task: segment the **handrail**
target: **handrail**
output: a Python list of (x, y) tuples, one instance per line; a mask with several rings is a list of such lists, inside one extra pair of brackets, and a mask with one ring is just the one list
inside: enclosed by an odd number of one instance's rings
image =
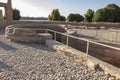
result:
[(69, 40), (69, 37), (80, 40), (85, 41), (87, 42), (86, 47), (86, 53), (85, 51), (86, 56), (85, 56), (87, 61), (88, 57), (90, 45), (90, 43), (91, 43), (105, 47), (110, 48), (116, 50), (120, 50), (120, 48), (115, 47), (104, 44), (95, 42), (85, 39), (77, 37), (63, 33), (56, 31), (48, 29), (46, 29), (46, 33), (47, 32), (49, 31), (54, 32), (54, 39), (56, 42), (56, 33), (67, 36), (66, 45), (66, 47), (70, 45), (68, 45), (69, 43), (68, 44)]
[[(83, 39), (84, 38), (76, 37), (76, 36), (73, 36), (66, 33), (61, 33), (61, 32), (55, 31), (50, 29), (34, 29), (33, 27), (32, 30), (45, 30), (46, 33), (48, 33), (48, 31), (54, 32), (55, 35), (54, 36), (56, 41), (56, 33), (61, 34), (61, 35), (64, 35), (68, 37), (71, 37), (71, 38), (78, 39), (78, 40), (86, 41), (87, 42), (87, 44), (92, 43), (97, 45), (103, 46), (108, 48), (115, 49), (115, 50), (120, 50), (120, 48), (114, 47), (113, 46), (107, 45), (106, 44), (98, 43), (98, 42), (91, 41), (86, 39)], [(24, 29), (28, 29), (28, 28), (24, 28)], [(68, 46), (68, 42), (66, 42)], [(86, 52), (88, 53), (88, 50)], [(67, 41), (69, 41), (67, 40)], [(19, 28), (20, 29), (20, 28)], [(89, 45), (88, 45), (89, 46)], [(89, 48), (88, 49), (89, 49)]]
[(104, 44), (95, 42), (85, 39), (77, 37), (63, 33), (56, 31), (48, 29), (47, 30), (55, 32), (61, 34), (65, 35), (69, 37), (70, 37), (81, 40), (91, 43), (103, 46), (108, 48), (117, 49), (115, 50), (120, 50), (120, 48), (115, 47)]

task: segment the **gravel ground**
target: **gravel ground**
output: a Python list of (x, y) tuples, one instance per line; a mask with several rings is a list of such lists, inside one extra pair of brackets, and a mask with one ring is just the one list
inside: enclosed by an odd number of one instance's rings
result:
[(4, 37), (3, 33), (4, 32), (0, 30), (0, 80), (118, 80), (114, 77), (108, 74), (105, 74), (103, 71), (99, 70), (96, 71), (92, 70), (85, 66), (77, 60), (75, 60), (72, 58), (58, 54), (58, 53), (53, 51), (44, 45), (32, 43), (15, 43), (11, 42)]

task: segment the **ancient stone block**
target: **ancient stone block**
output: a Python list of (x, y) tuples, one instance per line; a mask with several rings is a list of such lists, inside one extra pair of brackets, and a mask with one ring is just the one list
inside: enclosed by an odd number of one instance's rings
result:
[(32, 36), (36, 35), (36, 31), (31, 29), (19, 29), (20, 35), (25, 35)]
[[(12, 7), (11, 0), (8, 0), (7, 3), (1, 3), (0, 1), (0, 7), (4, 7), (5, 9), (6, 21), (10, 22), (11, 21), (12, 21), (13, 16), (12, 11)], [(0, 20), (2, 20), (1, 15), (1, 11), (0, 14)]]
[(2, 10), (0, 10), (0, 21), (3, 21), (3, 17)]
[(13, 30), (13, 34), (15, 35), (19, 35), (20, 34), (20, 30), (16, 28)]
[(19, 42), (23, 41), (21, 42), (34, 42), (45, 43), (45, 40), (48, 39), (52, 39), (52, 35), (47, 33), (36, 33), (36, 30), (35, 29), (23, 28), (18, 28), (10, 27), (8, 26), (5, 31), (5, 34), (6, 38), (10, 39), (12, 41)]

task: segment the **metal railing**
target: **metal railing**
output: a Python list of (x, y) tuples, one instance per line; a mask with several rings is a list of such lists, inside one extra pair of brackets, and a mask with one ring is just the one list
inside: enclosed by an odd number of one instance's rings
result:
[[(41, 31), (45, 33), (50, 33), (53, 37), (54, 40), (64, 44), (67, 46), (65, 47), (69, 46), (85, 53), (86, 54), (86, 58), (88, 58), (88, 54), (90, 54), (92, 50), (92, 48), (94, 51), (93, 52), (95, 53), (92, 55), (99, 53), (99, 52), (94, 52), (97, 51), (96, 49), (97, 49), (101, 50), (100, 51), (100, 53), (103, 49), (104, 49), (108, 50), (106, 49), (113, 50), (113, 52), (111, 51), (110, 53), (108, 52), (110, 55), (112, 53), (113, 55), (115, 51), (115, 56), (116, 54), (117, 51), (117, 55), (120, 55), (120, 48), (111, 46), (109, 45), (104, 44), (92, 41), (78, 37), (70, 35), (66, 34), (68, 33), (63, 33), (49, 29), (34, 29), (32, 30), (37, 30), (39, 33)], [(102, 54), (103, 56), (104, 54), (104, 50)], [(115, 57), (119, 57), (120, 60), (120, 56), (117, 56)], [(93, 48), (95, 48), (95, 51), (94, 49)]]
[[(88, 56), (89, 53), (89, 49), (90, 49), (90, 44), (94, 44), (94, 45), (97, 45), (102, 47), (108, 48), (116, 51), (120, 51), (120, 48), (115, 47), (107, 45), (101, 43), (94, 42), (86, 39), (83, 39), (83, 38), (76, 37), (71, 35), (69, 35), (64, 33), (61, 33), (62, 32), (54, 31), (54, 30), (46, 29), (46, 33), (50, 33), (50, 32), (53, 32), (54, 39), (56, 41), (57, 40), (58, 41), (57, 39), (57, 34), (59, 34), (63, 36), (66, 37), (66, 40), (65, 41), (66, 41), (66, 44), (64, 45), (71, 46), (69, 45), (70, 38), (73, 38), (78, 40), (86, 42), (86, 46), (85, 46), (86, 47), (84, 52), (86, 53), (86, 56)], [(61, 41), (61, 43), (63, 43), (63, 41)], [(77, 45), (77, 42), (76, 42)], [(61, 39), (62, 39), (62, 38)], [(60, 41), (59, 41), (60, 42)], [(79, 45), (79, 44), (78, 44)], [(73, 48), (74, 48), (74, 47)]]

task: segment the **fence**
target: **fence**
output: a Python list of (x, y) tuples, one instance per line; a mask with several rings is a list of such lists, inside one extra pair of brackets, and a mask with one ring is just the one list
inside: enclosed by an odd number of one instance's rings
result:
[(115, 66), (120, 67), (120, 62), (119, 64), (120, 58), (120, 48), (115, 47), (107, 45), (100, 43), (95, 42), (85, 39), (70, 35), (66, 34), (68, 33), (63, 33), (56, 31), (48, 29), (37, 29), (37, 32), (41, 32), (41, 30), (44, 34), (44, 32), (52, 34), (54, 40), (62, 43), (66, 45), (67, 46), (69, 46), (78, 50), (85, 53), (87, 58), (88, 54), (98, 58)]

